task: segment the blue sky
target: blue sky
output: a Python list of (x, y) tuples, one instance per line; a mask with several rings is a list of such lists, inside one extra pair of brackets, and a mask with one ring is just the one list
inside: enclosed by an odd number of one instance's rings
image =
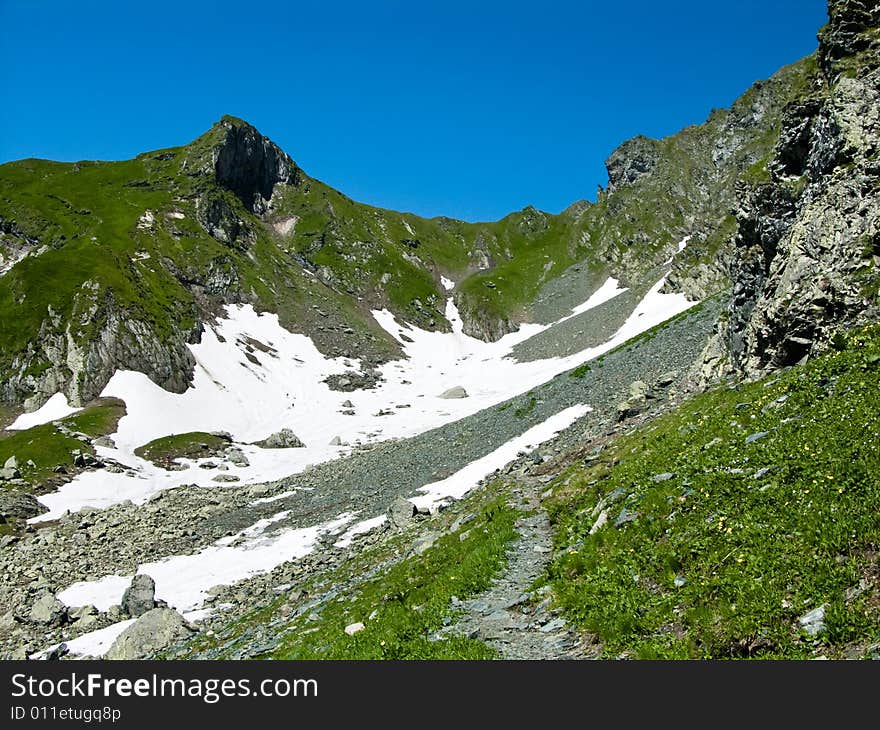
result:
[(387, 208), (476, 220), (493, 220), (529, 204), (554, 213), (580, 198), (594, 199), (597, 185), (606, 183), (603, 161), (616, 145), (637, 133), (660, 137), (705, 120), (711, 108), (727, 106), (754, 81), (815, 50), (817, 29), (826, 21), (825, 0), (742, 0), (732, 3), (680, 0), (489, 2), (450, 0), (409, 2), (224, 2), (0, 0), (0, 162), (29, 156), (63, 160), (128, 158), (142, 151), (181, 144), (198, 136), (225, 112), (242, 117), (280, 144), (306, 171), (356, 199)]

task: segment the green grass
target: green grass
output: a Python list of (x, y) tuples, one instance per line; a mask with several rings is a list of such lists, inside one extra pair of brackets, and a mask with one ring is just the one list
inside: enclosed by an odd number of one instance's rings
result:
[[(22, 477), (37, 489), (56, 477), (52, 470), (60, 464), (73, 471), (73, 460), (72, 451), (78, 449), (84, 453), (94, 453), (94, 449), (78, 439), (63, 435), (53, 424), (45, 424), (21, 431), (0, 431), (0, 464), (13, 455), (17, 458)], [(125, 414), (124, 404), (116, 399), (102, 399), (89, 405), (79, 412), (60, 420), (70, 431), (83, 433), (94, 438), (115, 432), (118, 420)], [(28, 459), (37, 465), (31, 468), (27, 464)]]
[[(442, 536), (424, 555), (412, 557), (394, 565), (384, 573), (364, 584), (344, 602), (331, 602), (322, 610), (317, 632), (304, 633), (305, 626), (294, 626), (273, 656), (277, 659), (492, 659), (492, 652), (481, 642), (460, 637), (428, 642), (428, 636), (440, 628), (444, 618), (452, 614), (451, 597), (467, 598), (488, 588), (491, 578), (504, 566), (506, 545), (515, 537), (514, 523), (519, 513), (507, 505), (504, 498), (497, 498), (484, 505), (476, 520), (457, 532)], [(345, 626), (358, 621), (365, 622), (366, 629), (350, 637), (344, 633)]]
[[(547, 577), (571, 621), (600, 638), (607, 656), (686, 658), (766, 657), (803, 659), (819, 652), (835, 658), (880, 638), (880, 325), (838, 340), (841, 350), (772, 380), (707, 393), (634, 433), (612, 442), (591, 466), (576, 466), (559, 477), (555, 494), (547, 504), (555, 526), (558, 554)], [(827, 629), (813, 640), (798, 629), (797, 617), (825, 603)], [(612, 524), (625, 507), (639, 517), (617, 529)], [(603, 508), (610, 522), (590, 536), (590, 530)], [(857, 597), (846, 593), (864, 579), (871, 587)], [(747, 445), (745, 438), (762, 430), (768, 435)], [(657, 483), (651, 477), (668, 471), (674, 478)]]
[[(495, 653), (480, 641), (458, 637), (429, 642), (428, 638), (456, 615), (453, 596), (463, 600), (483, 592), (506, 563), (507, 546), (516, 538), (514, 523), (520, 513), (508, 505), (509, 495), (506, 485), (496, 482), (466, 497), (454, 507), (424, 522), (418, 534), (411, 531), (388, 532), (382, 540), (350, 554), (339, 566), (327, 572), (313, 573), (299, 586), (292, 605), (302, 610), (299, 616), (282, 620), (280, 611), (290, 598), (282, 593), (250, 613), (231, 622), (211, 636), (198, 635), (189, 646), (190, 654), (218, 649), (220, 658), (234, 652), (238, 641), (257, 627), (282, 621), (275, 631), (275, 649), (261, 656), (276, 659), (492, 659)], [(429, 529), (444, 533), (423, 555), (408, 555), (413, 538)], [(472, 519), (455, 531), (449, 530), (457, 515), (474, 514)], [(345, 627), (360, 620), (367, 628), (351, 637), (344, 633)], [(309, 605), (323, 595), (318, 605)]]
[(202, 458), (213, 455), (229, 442), (208, 432), (187, 432), (189, 433), (170, 435), (156, 439), (135, 449), (135, 454), (160, 466), (166, 465), (178, 458)]

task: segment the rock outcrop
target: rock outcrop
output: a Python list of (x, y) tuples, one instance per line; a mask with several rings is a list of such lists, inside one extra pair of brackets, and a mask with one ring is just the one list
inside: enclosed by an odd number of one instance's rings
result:
[(627, 141), (614, 150), (605, 163), (608, 179), (607, 191), (611, 192), (624, 186), (630, 185), (643, 176), (649, 173), (656, 165), (661, 156), (660, 143), (656, 140), (640, 135)]
[(876, 315), (880, 264), (880, 66), (870, 62), (880, 20), (879, 10), (856, 0), (840, 0), (829, 3), (830, 24), (820, 33), (821, 86), (785, 110), (781, 136), (767, 167), (769, 180), (746, 193), (737, 211), (738, 230), (731, 267), (732, 293), (728, 319), (716, 336), (724, 341), (730, 358), (722, 363), (717, 356), (718, 342), (710, 342), (704, 361), (711, 356), (718, 365), (707, 370), (714, 376), (732, 371), (751, 376), (795, 363), (824, 349), (834, 332)]
[(196, 631), (178, 612), (168, 608), (155, 608), (142, 615), (119, 635), (105, 655), (107, 660), (130, 660), (147, 658), (179, 641), (191, 636)]
[(218, 182), (236, 195), (250, 212), (261, 214), (266, 211), (276, 185), (283, 183), (297, 184), (300, 171), (291, 158), (276, 145), (250, 125), (226, 115), (219, 124), (225, 131), (225, 138), (215, 151), (214, 171)]

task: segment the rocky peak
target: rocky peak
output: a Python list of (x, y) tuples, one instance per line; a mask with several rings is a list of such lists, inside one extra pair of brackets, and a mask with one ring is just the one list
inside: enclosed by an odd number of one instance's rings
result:
[(618, 188), (633, 184), (637, 180), (650, 172), (660, 159), (659, 141), (639, 135), (623, 143), (612, 152), (605, 164), (609, 179), (608, 191), (612, 192)]
[(828, 5), (829, 23), (819, 31), (819, 63), (824, 72), (830, 76), (836, 62), (843, 58), (856, 54), (873, 46), (879, 50), (875, 56), (880, 55), (880, 39), (876, 31), (880, 23), (880, 7), (875, 0), (829, 0)]
[[(768, 167), (769, 180), (743, 193), (736, 214), (738, 226), (730, 273), (733, 286), (729, 315), (721, 332), (733, 371), (750, 376), (792, 364), (822, 351), (837, 330), (877, 317), (880, 276), (880, 247), (876, 243), (880, 226), (880, 76), (876, 54), (868, 50), (879, 38), (880, 5), (858, 0), (830, 0), (829, 9), (830, 23), (820, 33), (819, 61), (825, 83), (788, 106), (782, 116), (781, 133)], [(719, 342), (709, 342), (707, 357), (720, 350)]]
[(299, 169), (290, 157), (274, 143), (247, 123), (230, 116), (225, 116), (214, 126), (222, 131), (221, 141), (214, 149), (214, 171), (218, 182), (236, 194), (250, 212), (264, 213), (277, 183), (298, 183), (300, 173)]

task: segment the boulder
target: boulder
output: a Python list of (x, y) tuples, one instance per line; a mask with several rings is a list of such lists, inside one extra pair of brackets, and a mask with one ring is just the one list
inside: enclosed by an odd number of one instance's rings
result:
[(196, 631), (178, 612), (168, 608), (153, 608), (142, 615), (119, 635), (105, 655), (107, 660), (123, 660), (144, 659), (192, 635)]
[(226, 457), (233, 465), (241, 467), (246, 467), (250, 466), (249, 461), (244, 453), (239, 448), (231, 448), (226, 451)]
[(122, 608), (131, 616), (136, 618), (147, 613), (155, 608), (155, 582), (148, 574), (137, 574), (133, 578), (129, 586), (124, 592), (121, 603)]
[(441, 535), (439, 532), (434, 531), (430, 531), (414, 540), (412, 547), (412, 552), (417, 555), (420, 555), (424, 553), (434, 545)]
[(365, 629), (365, 626), (363, 622), (356, 622), (345, 627), (344, 631), (347, 635), (352, 636), (357, 633)]
[(0, 471), (0, 479), (9, 481), (21, 478), (21, 473), (17, 468), (3, 467)]
[(5, 469), (18, 469), (19, 466), (16, 455), (12, 455), (5, 461), (4, 466)]
[(255, 443), (255, 445), (265, 448), (301, 448), (306, 445), (295, 435), (291, 429), (285, 428), (273, 434), (263, 440)]
[(389, 520), (393, 526), (400, 528), (406, 527), (411, 521), (416, 512), (416, 509), (413, 503), (399, 496), (394, 501), (391, 505), (388, 512)]
[(826, 603), (818, 607), (801, 616), (798, 621), (802, 629), (810, 636), (816, 636), (826, 629), (825, 620)]
[(455, 386), (443, 392), (443, 393), (438, 396), (443, 399), (458, 399), (470, 397), (467, 392), (462, 386)]
[(32, 495), (14, 490), (1, 489), (0, 492), (0, 517), (5, 518), (15, 518), (28, 519), (46, 512), (47, 508), (38, 501)]
[(67, 608), (50, 592), (44, 590), (38, 597), (32, 606), (28, 619), (31, 623), (53, 628), (63, 625), (67, 619)]

